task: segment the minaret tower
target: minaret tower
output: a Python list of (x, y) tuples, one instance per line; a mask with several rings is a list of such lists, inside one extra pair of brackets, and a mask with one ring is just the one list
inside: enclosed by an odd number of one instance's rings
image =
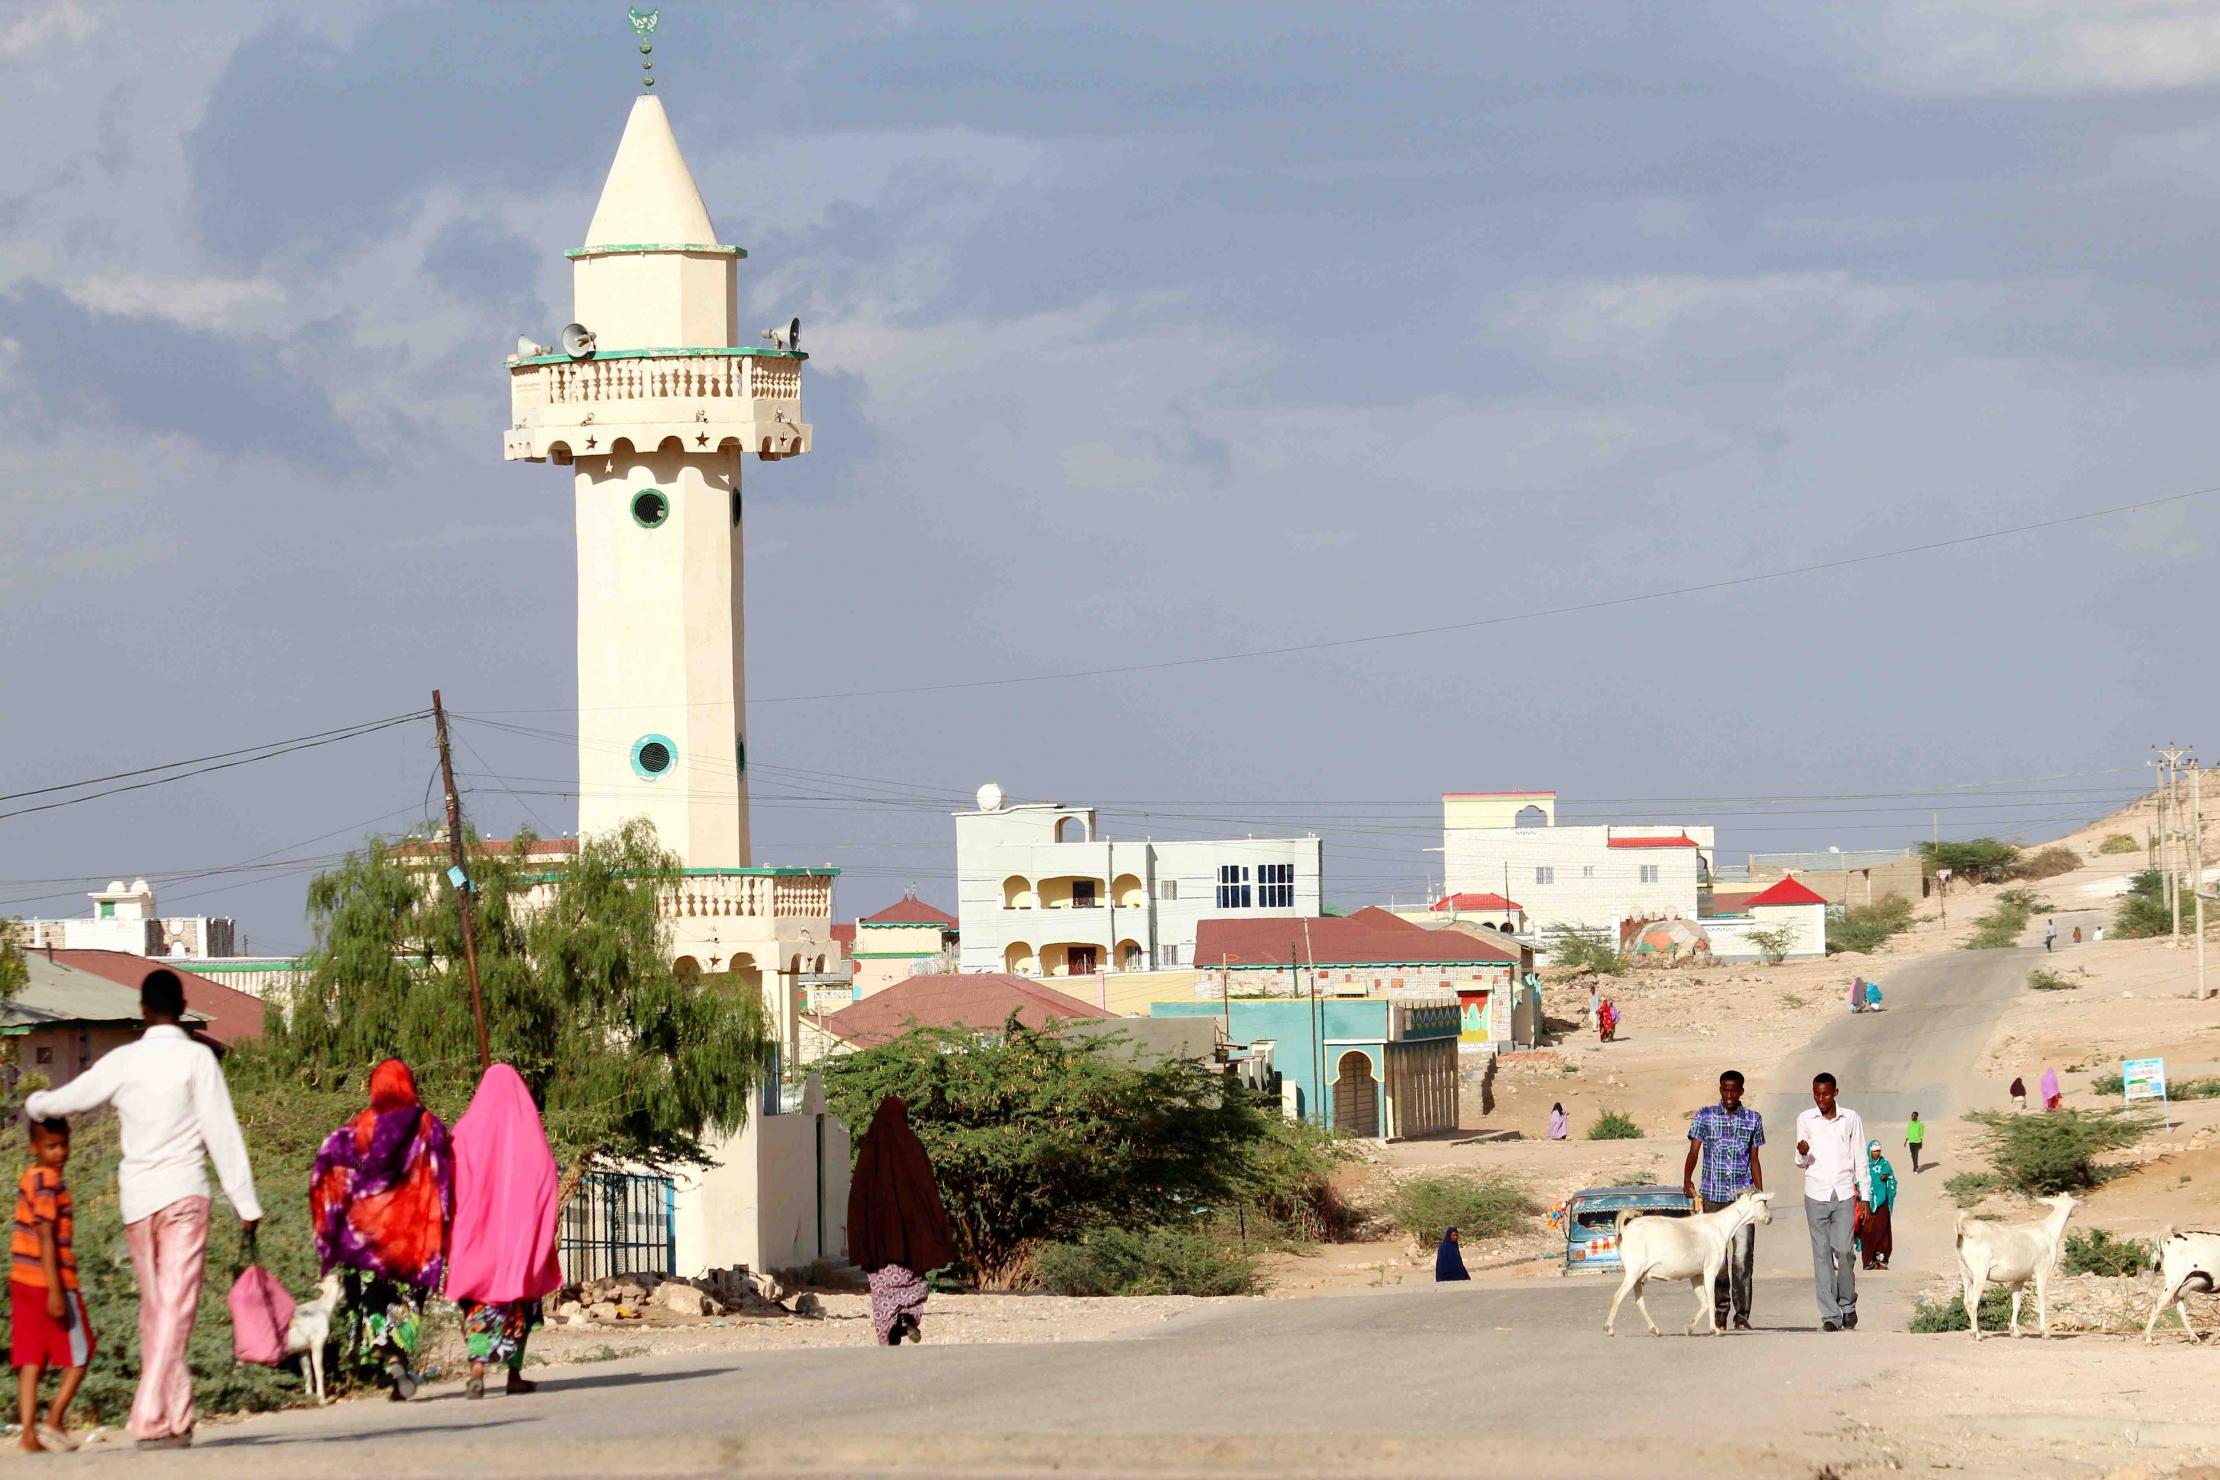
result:
[(768, 462), (810, 450), (812, 429), (801, 421), (801, 355), (784, 329), (765, 348), (740, 344), (735, 280), (742, 249), (721, 244), (658, 96), (635, 100), (582, 246), (565, 253), (572, 261), (575, 323), (551, 352), (526, 342), (510, 360), (513, 423), (505, 436), (505, 457), (569, 465), (573, 474), (578, 571), (579, 827), (590, 836), (644, 815), (688, 870), (732, 870), (751, 864), (744, 695), (742, 461), (751, 454)]

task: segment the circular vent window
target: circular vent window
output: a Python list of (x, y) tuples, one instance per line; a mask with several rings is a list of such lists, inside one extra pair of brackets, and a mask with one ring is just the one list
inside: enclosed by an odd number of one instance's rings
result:
[(645, 779), (654, 780), (668, 772), (675, 762), (675, 749), (668, 737), (649, 735), (638, 740), (632, 749), (631, 762), (636, 773)]
[(650, 488), (641, 491), (632, 500), (631, 511), (636, 523), (646, 528), (656, 528), (668, 518), (669, 508), (667, 497), (660, 490)]

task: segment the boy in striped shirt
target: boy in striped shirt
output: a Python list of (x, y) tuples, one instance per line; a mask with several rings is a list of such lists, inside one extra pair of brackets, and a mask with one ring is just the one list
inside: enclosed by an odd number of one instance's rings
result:
[[(72, 1447), (67, 1438), (67, 1409), (84, 1379), (94, 1343), (83, 1300), (73, 1248), (73, 1202), (62, 1176), (71, 1145), (67, 1121), (53, 1119), (31, 1122), (28, 1138), (33, 1161), (20, 1178), (11, 1243), (11, 1362), (17, 1368), (21, 1448), (34, 1453), (52, 1447)], [(38, 1392), (47, 1367), (60, 1368), (59, 1384), (45, 1424), (38, 1423)]]

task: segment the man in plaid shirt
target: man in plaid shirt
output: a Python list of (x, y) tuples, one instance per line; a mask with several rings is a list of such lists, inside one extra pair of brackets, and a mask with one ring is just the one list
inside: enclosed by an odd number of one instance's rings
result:
[[(1744, 1075), (1730, 1068), (1719, 1076), (1719, 1103), (1701, 1108), (1692, 1116), (1683, 1182), (1683, 1194), (1700, 1203), (1703, 1212), (1716, 1212), (1730, 1205), (1744, 1190), (1764, 1190), (1759, 1151), (1765, 1141), (1761, 1116), (1743, 1105)], [(1721, 1269), (1713, 1289), (1715, 1317), (1722, 1330), (1731, 1316), (1734, 1329), (1750, 1330), (1754, 1260), (1755, 1224), (1745, 1224)], [(1696, 1176), (1699, 1151), (1703, 1154), (1700, 1189)]]

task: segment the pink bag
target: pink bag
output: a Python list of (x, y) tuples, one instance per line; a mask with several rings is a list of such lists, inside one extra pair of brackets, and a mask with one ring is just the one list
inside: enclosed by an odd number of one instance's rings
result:
[(296, 1303), (275, 1275), (258, 1265), (250, 1264), (239, 1274), (230, 1291), (227, 1302), (234, 1330), (234, 1354), (237, 1361), (270, 1366), (278, 1365), (286, 1355), (288, 1331)]

